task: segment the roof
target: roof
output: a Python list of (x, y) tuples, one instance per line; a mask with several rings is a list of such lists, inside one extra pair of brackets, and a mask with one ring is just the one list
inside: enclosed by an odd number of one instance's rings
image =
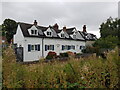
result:
[[(46, 27), (42, 26), (36, 26), (36, 28), (37, 28), (39, 33), (37, 34), (39, 35), (30, 35), (28, 31), (28, 29), (29, 29), (34, 25), (32, 24), (23, 23), (19, 22), (20, 27), (25, 38), (26, 37), (31, 37), (44, 38), (51, 38), (62, 39), (75, 40), (82, 41), (86, 41), (82, 39), (74, 39), (70, 37), (68, 38), (61, 38), (58, 36), (58, 32), (59, 33), (63, 30), (55, 29), (51, 26)], [(48, 28), (52, 29), (53, 33), (54, 33), (54, 36), (52, 37), (47, 37), (44, 33)], [(67, 28), (66, 31), (68, 35), (70, 35), (74, 33), (73, 30), (76, 28)], [(84, 32), (82, 35), (81, 32), (79, 33), (83, 36), (84, 39), (85, 37)], [(90, 35), (95, 36), (93, 34)], [(55, 31), (53, 31), (53, 30), (54, 30)], [(56, 34), (56, 35), (55, 36), (55, 34)]]
[(84, 38), (85, 39), (88, 41), (92, 41), (97, 40), (97, 39), (96, 35), (92, 34), (93, 33), (81, 32), (79, 31)]
[(67, 29), (66, 30), (66, 31), (69, 35), (75, 33), (72, 31), (76, 28), (69, 28)]

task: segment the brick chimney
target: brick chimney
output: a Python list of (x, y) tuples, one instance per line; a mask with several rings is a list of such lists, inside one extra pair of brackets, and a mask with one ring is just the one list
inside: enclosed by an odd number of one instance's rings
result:
[(32, 24), (36, 26), (37, 25), (37, 21), (35, 20), (34, 19), (34, 24)]
[(64, 26), (63, 29), (63, 31), (66, 31), (66, 26)]
[(59, 28), (58, 24), (57, 23), (52, 27), (56, 30), (60, 29)]
[(83, 28), (83, 32), (87, 32), (86, 29), (86, 25), (84, 25)]

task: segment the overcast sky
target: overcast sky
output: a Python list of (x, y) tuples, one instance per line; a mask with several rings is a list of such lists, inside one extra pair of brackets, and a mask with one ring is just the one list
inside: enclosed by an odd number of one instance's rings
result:
[(51, 25), (55, 25), (53, 24), (58, 23), (59, 27), (62, 28), (63, 26), (70, 27), (75, 27), (79, 30), (81, 31), (84, 24), (87, 26), (87, 32), (92, 33), (97, 35), (97, 37), (100, 37), (99, 30), (99, 25), (103, 22), (109, 17), (117, 18), (118, 16), (118, 3), (116, 2), (2, 2), (2, 20), (0, 21), (0, 25), (4, 19), (9, 18), (14, 20), (18, 22), (32, 23), (30, 24), (32, 24), (34, 20), (37, 20), (39, 25), (46, 26)]

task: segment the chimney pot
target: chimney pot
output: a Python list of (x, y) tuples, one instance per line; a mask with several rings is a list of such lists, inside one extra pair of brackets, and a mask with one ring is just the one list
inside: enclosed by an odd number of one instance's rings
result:
[(37, 25), (37, 21), (35, 19), (34, 21), (34, 25)]
[(83, 28), (83, 32), (87, 32), (86, 29), (86, 25), (84, 25)]
[(66, 26), (64, 26), (63, 29), (63, 31), (66, 31)]
[(59, 28), (58, 24), (57, 23), (52, 27), (56, 30), (60, 29)]

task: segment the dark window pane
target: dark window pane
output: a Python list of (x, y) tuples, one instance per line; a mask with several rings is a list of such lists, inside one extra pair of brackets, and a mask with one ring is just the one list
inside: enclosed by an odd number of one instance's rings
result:
[(62, 50), (64, 50), (64, 46), (62, 44)]
[(82, 49), (82, 46), (80, 46), (80, 49)]
[(33, 49), (30, 50), (34, 50), (34, 45), (33, 44), (31, 48)]
[(45, 46), (45, 50), (46, 52), (48, 48), (46, 44)]
[(31, 30), (31, 34), (34, 34), (34, 30)]
[(40, 44), (38, 44), (38, 51), (40, 51)]
[(53, 44), (53, 49), (51, 50), (54, 50), (54, 46)]
[(28, 52), (32, 51), (31, 50), (31, 46), (32, 45), (28, 44)]
[(35, 46), (35, 50), (38, 50), (38, 46), (36, 44)]
[(35, 34), (37, 34), (37, 30), (35, 30)]

